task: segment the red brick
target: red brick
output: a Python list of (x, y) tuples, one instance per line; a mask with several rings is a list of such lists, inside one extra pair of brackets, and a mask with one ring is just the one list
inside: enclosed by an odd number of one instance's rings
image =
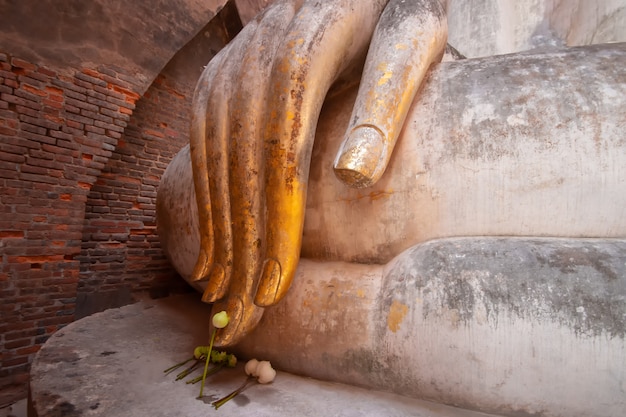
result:
[(39, 327), (43, 327), (47, 326), (56, 325), (68, 324), (72, 322), (73, 320), (72, 316), (60, 316), (56, 317), (51, 317), (40, 320), (37, 322)]
[(18, 365), (23, 365), (28, 363), (28, 357), (17, 357), (15, 358), (3, 360), (2, 362), (3, 368), (9, 368), (14, 367)]
[(28, 130), (33, 130), (34, 127), (27, 130), (23, 129), (20, 133), (21, 138), (31, 139), (27, 142), (22, 142), (27, 146), (31, 148), (38, 149), (43, 146), (46, 146), (41, 144), (53, 144), (57, 141), (53, 138), (43, 134), (35, 133)]
[[(41, 104), (36, 101), (23, 98), (18, 96), (16, 91), (14, 95), (10, 95), (5, 93), (0, 93), (0, 100), (6, 101), (6, 102), (18, 105), (23, 105), (23, 106), (37, 110), (41, 110), (42, 107)], [(20, 95), (25, 95), (24, 93)]]
[[(45, 99), (41, 102), (46, 106), (47, 106), (47, 109), (52, 109), (59, 110), (63, 109), (62, 97), (61, 100), (49, 99)], [(50, 96), (51, 98), (54, 97), (58, 97), (56, 96)], [(46, 108), (43, 109), (46, 110)]]
[(35, 346), (24, 347), (26, 348), (17, 349), (16, 354), (19, 355), (31, 355), (39, 351), (41, 347), (40, 345), (33, 345)]
[(33, 64), (18, 58), (12, 58), (11, 60), (11, 64), (13, 67), (26, 69), (30, 70), (34, 70), (38, 67), (37, 66)]
[(28, 92), (42, 97), (46, 97), (48, 95), (47, 92), (27, 84), (22, 84), (21, 88), (22, 88)]
[(39, 95), (35, 94), (32, 93), (23, 88), (19, 88), (21, 89), (14, 89), (14, 95), (34, 102), (38, 102), (41, 98)]
[(78, 86), (66, 80), (58, 79), (54, 79), (50, 82), (54, 85), (63, 89), (65, 94), (67, 95), (71, 92), (82, 94), (86, 93), (87, 89)]
[(8, 350), (12, 350), (18, 348), (31, 345), (32, 344), (32, 340), (33, 339), (30, 338), (26, 339), (19, 339), (5, 342), (4, 347), (4, 348)]
[[(23, 313), (39, 318), (28, 321), (27, 331), (41, 329), (34, 342), (41, 342), (51, 333), (71, 321), (79, 277), (83, 288), (91, 291), (105, 288), (116, 289), (123, 285), (138, 291), (148, 290), (155, 279), (174, 275), (161, 252), (154, 227), (154, 204), (155, 186), (172, 156), (182, 147), (188, 130), (188, 100), (181, 100), (184, 91), (165, 77), (161, 77), (162, 85), (170, 89), (152, 87), (142, 99), (134, 92), (129, 79), (118, 81), (126, 75), (104, 68), (102, 74), (92, 70), (83, 71), (84, 76), (68, 77), (51, 70), (33, 75), (26, 68), (17, 72), (23, 82), (20, 95), (12, 94), (15, 98), (32, 101), (29, 107), (17, 102), (6, 102), (0, 116), (15, 121), (6, 127), (17, 131), (10, 141), (0, 140), (0, 150), (9, 155), (7, 163), (16, 164), (28, 163), (25, 174), (45, 176), (54, 181), (23, 183), (10, 178), (0, 180), (1, 195), (10, 197), (14, 207), (24, 208), (6, 221), (0, 214), (0, 232), (10, 236), (6, 241), (17, 243), (5, 246), (5, 265), (0, 268), (0, 279), (7, 279), (19, 294)], [(107, 240), (82, 242), (84, 230), (86, 238), (102, 236)], [(17, 118), (20, 114), (22, 124), (29, 125), (20, 133)], [(56, 77), (47, 85), (40, 84), (47, 77)], [(131, 235), (131, 229), (136, 231), (149, 229), (142, 234)], [(15, 73), (3, 79), (15, 82)], [(24, 357), (32, 357), (32, 350), (25, 350)], [(35, 350), (37, 343), (22, 348)], [(32, 127), (44, 127), (48, 132), (38, 131)], [(45, 256), (58, 257), (44, 263)], [(99, 208), (109, 209), (109, 213), (99, 213)], [(106, 167), (108, 173), (101, 176), (101, 170)], [(40, 179), (24, 177), (30, 182)], [(8, 329), (0, 324), (3, 334)], [(107, 81), (106, 87), (97, 79)], [(30, 332), (21, 339), (32, 337)], [(20, 280), (12, 282), (19, 273)], [(9, 317), (18, 317), (15, 311)], [(24, 262), (16, 262), (19, 256)]]
[(55, 158), (57, 161), (61, 161), (59, 157), (65, 155), (73, 157), (78, 157), (78, 152), (69, 148), (70, 147), (65, 147), (55, 146), (47, 144), (43, 144), (42, 146), (42, 150), (54, 153), (55, 154)]
[[(65, 103), (83, 109), (94, 111), (98, 112), (98, 106), (94, 105), (95, 104), (90, 104), (83, 100), (80, 100), (72, 98), (66, 98)], [(85, 99), (86, 101), (86, 96)]]
[(42, 83), (47, 83), (50, 81), (50, 77), (38, 71), (26, 70), (22, 75), (17, 78), (25, 80), (22, 82), (34, 83), (32, 82), (36, 81), (36, 85), (38, 85)]
[(106, 87), (94, 86), (94, 91), (101, 93), (109, 97), (109, 96), (120, 99), (121, 100), (125, 98), (124, 94), (119, 93), (111, 88)]
[(16, 79), (12, 79), (8, 78), (4, 80), (4, 83), (5, 85), (15, 89), (15, 88), (19, 88), (19, 84)]
[(0, 169), (0, 178), (9, 179), (18, 179), (19, 177), (19, 173), (17, 170), (9, 169), (11, 170), (5, 169)]
[[(33, 125), (42, 127), (42, 128), (46, 129), (57, 130), (60, 128), (60, 124), (56, 123), (44, 118), (38, 117), (37, 118), (29, 116), (25, 114), (20, 114), (19, 119), (21, 121), (26, 122)], [(46, 134), (45, 129), (43, 133), (36, 132), (34, 133)]]
[[(105, 87), (107, 86), (107, 82), (93, 75), (101, 76), (100, 75), (100, 74), (95, 71), (85, 69), (84, 68), (83, 73), (76, 73), (75, 76), (78, 79), (98, 86)], [(88, 74), (84, 72), (89, 72), (89, 74)]]
[(20, 123), (20, 128), (24, 131), (33, 133), (44, 136), (47, 133), (46, 128), (32, 124), (29, 123), (24, 120), (28, 118), (28, 116), (24, 115), (20, 115), (20, 120), (21, 118), (22, 123)]
[(51, 70), (45, 67), (39, 67), (36, 71), (51, 78), (53, 78), (57, 76), (57, 75), (56, 71)]
[(67, 119), (80, 123), (84, 125), (93, 125), (94, 122), (93, 119), (82, 116), (77, 114), (76, 114), (71, 113), (67, 114)]
[(58, 180), (54, 178), (47, 175), (47, 173), (33, 174), (25, 172), (21, 172), (19, 175), (19, 179), (25, 181), (38, 183), (57, 184)]
[(66, 120), (66, 126), (77, 130), (82, 130), (84, 127), (85, 126), (81, 123), (70, 120)]
[(16, 108), (17, 114), (18, 112), (18, 117), (24, 114), (28, 115), (32, 117), (36, 118), (40, 115), (40, 111), (29, 108), (23, 106), (17, 105)]
[(20, 230), (0, 230), (0, 238), (4, 239), (13, 238), (23, 238), (24, 236), (24, 231)]

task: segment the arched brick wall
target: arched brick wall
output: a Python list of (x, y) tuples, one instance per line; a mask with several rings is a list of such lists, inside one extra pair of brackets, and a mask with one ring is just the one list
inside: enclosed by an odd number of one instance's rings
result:
[(205, 64), (240, 28), (235, 8), (228, 6), (172, 57), (147, 88), (143, 74), (137, 74), (115, 65), (105, 64), (66, 68), (27, 60), (0, 44), (0, 294), (2, 298), (0, 328), (0, 405), (25, 394), (30, 361), (49, 336), (78, 317), (109, 307), (119, 306), (144, 296), (159, 296), (185, 288), (186, 284), (178, 280), (160, 250), (155, 225), (155, 198), (160, 177), (172, 157), (188, 140), (189, 109), (195, 83)]
[(139, 97), (129, 84), (119, 79), (113, 71), (100, 72), (93, 69), (76, 70), (72, 76), (62, 75), (53, 68), (36, 65), (3, 52), (0, 56), (0, 208), (2, 215), (0, 226), (2, 265), (0, 280), (3, 319), (0, 325), (2, 337), (2, 369), (0, 379), (3, 385), (12, 382), (23, 383), (33, 353), (57, 329), (73, 320), (76, 291), (79, 275), (79, 261), (85, 205), (90, 190), (114, 150)]

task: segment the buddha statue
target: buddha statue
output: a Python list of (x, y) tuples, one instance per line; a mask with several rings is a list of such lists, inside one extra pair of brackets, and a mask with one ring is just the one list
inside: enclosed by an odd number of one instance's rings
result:
[[(294, 277), (302, 246), (309, 174), (316, 129), (322, 105), (355, 86), (361, 68), (363, 73), (347, 126), (333, 164), (334, 180), (351, 188), (367, 190), (365, 198), (390, 200), (384, 194), (397, 192), (370, 188), (381, 178), (391, 158), (395, 143), (403, 127), (409, 110), (429, 68), (441, 60), (446, 48), (447, 28), (444, 7), (436, 0), (363, 2), (343, 0), (337, 2), (277, 1), (244, 28), (240, 34), (209, 63), (199, 80), (194, 98), (190, 143), (190, 155), (200, 235), (199, 253), (188, 280), (206, 283), (202, 299), (231, 314), (233, 325), (219, 335), (219, 344), (233, 344), (250, 331), (260, 319), (264, 307), (276, 304), (284, 297)], [(388, 236), (378, 243), (384, 256), (365, 247), (345, 252), (339, 259), (373, 263), (387, 261), (407, 247)], [(564, 235), (562, 231), (550, 231), (550, 225), (519, 230), (507, 226), (501, 231), (494, 223), (481, 230), (477, 222), (472, 230), (451, 224), (445, 235), (488, 234)], [(392, 228), (405, 228), (404, 214), (386, 207), (374, 214), (376, 221), (384, 221)], [(412, 243), (440, 236), (440, 232), (431, 234), (437, 220), (424, 216), (416, 229), (421, 238), (414, 238)], [(328, 247), (319, 234), (309, 233), (318, 247), (302, 249), (319, 258), (330, 251), (335, 254), (328, 259), (337, 259), (337, 250)], [(423, 166), (416, 176), (416, 186), (432, 167)], [(344, 233), (357, 241), (368, 242), (368, 238)], [(443, 190), (431, 190), (434, 200)], [(424, 208), (423, 212), (436, 215), (431, 208)]]
[[(199, 81), (194, 98), (190, 144), (175, 157), (163, 177), (156, 206), (162, 247), (180, 274), (203, 293), (202, 299), (232, 317), (229, 325), (217, 333), (217, 344), (272, 359), (283, 369), (320, 378), (349, 382), (482, 410), (535, 413), (543, 403), (547, 410), (565, 410), (563, 415), (590, 415), (584, 398), (607, 398), (609, 416), (625, 404), (611, 400), (624, 388), (624, 376), (591, 360), (585, 370), (591, 392), (566, 400), (536, 381), (536, 374), (512, 362), (552, 364), (557, 356), (581, 358), (601, 345), (608, 362), (624, 364), (623, 317), (610, 324), (601, 319), (623, 309), (626, 221), (626, 143), (623, 139), (626, 54), (624, 43), (570, 49), (560, 45), (526, 53), (442, 62), (447, 40), (446, 10), (437, 0), (343, 1), (276, 1), (246, 25), (238, 37), (210, 62)], [(576, 368), (560, 367), (546, 380), (577, 381)], [(605, 297), (607, 311), (579, 318)], [(527, 392), (506, 384), (518, 374)], [(542, 338), (542, 344), (515, 331), (521, 328)], [(453, 374), (461, 360), (469, 361), (461, 376)], [(581, 342), (575, 328), (594, 334)], [(498, 354), (500, 366), (487, 362)]]

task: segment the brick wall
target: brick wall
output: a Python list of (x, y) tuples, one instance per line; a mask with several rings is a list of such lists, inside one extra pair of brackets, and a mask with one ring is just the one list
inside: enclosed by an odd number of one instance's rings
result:
[(189, 117), (193, 85), (178, 82), (162, 72), (138, 103), (116, 148), (87, 196), (85, 219), (80, 259), (77, 317), (82, 317), (109, 307), (124, 305), (142, 295), (155, 297), (168, 295), (172, 291), (183, 291), (189, 288), (174, 272), (160, 249), (155, 222), (156, 192), (162, 174), (175, 153), (188, 142)]
[(0, 273), (0, 292), (2, 299), (0, 329), (1, 359), (0, 390), (24, 389), (33, 356), (50, 335), (75, 319), (111, 307), (127, 304), (143, 296), (157, 297), (189, 288), (168, 264), (160, 249), (155, 224), (155, 199), (159, 180), (172, 157), (188, 140), (189, 110), (193, 88), (190, 82), (179, 84), (162, 73), (141, 98), (133, 91), (136, 87), (111, 69), (83, 69), (70, 75), (30, 63), (4, 53), (0, 57), (0, 254), (2, 258)]
[(58, 329), (85, 315), (131, 302), (141, 297), (157, 297), (189, 289), (168, 264), (160, 249), (155, 224), (155, 197), (160, 178), (172, 157), (188, 141), (189, 113), (193, 89), (203, 67), (242, 27), (233, 4), (225, 8), (173, 57), (148, 88), (143, 74), (129, 74), (122, 68), (102, 65), (91, 68), (53, 68), (29, 62), (0, 50), (0, 297), (0, 405), (25, 396), (30, 363), (42, 344)]
[(0, 293), (2, 297), (0, 329), (1, 358), (0, 387), (24, 383), (32, 356), (52, 333), (73, 320), (79, 274), (79, 263), (85, 207), (90, 190), (106, 164), (117, 144), (139, 97), (133, 90), (133, 85), (113, 71), (103, 69), (99, 71), (88, 69), (68, 73), (30, 63), (0, 52), (0, 254), (2, 258), (0, 270)]
[(162, 73), (142, 97), (133, 91), (136, 87), (111, 69), (83, 69), (71, 75), (33, 64), (2, 52), (0, 57), (0, 255), (2, 260), (0, 272), (0, 293), (2, 297), (0, 329), (1, 358), (0, 389), (13, 396), (12, 388), (23, 391), (28, 379), (29, 364), (41, 345), (57, 330), (77, 318), (111, 307), (127, 304), (143, 296), (161, 296), (188, 288), (168, 264), (159, 246), (155, 222), (155, 198), (160, 177), (175, 153), (186, 143), (193, 83), (179, 85)]

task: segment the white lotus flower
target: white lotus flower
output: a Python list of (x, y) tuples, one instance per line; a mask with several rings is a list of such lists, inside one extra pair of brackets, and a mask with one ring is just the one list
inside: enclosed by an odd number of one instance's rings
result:
[(276, 375), (276, 371), (272, 367), (270, 361), (259, 361), (256, 370), (257, 381), (262, 384), (266, 384), (272, 382)]
[(245, 382), (237, 389), (226, 396), (212, 403), (216, 410), (217, 409), (236, 396), (244, 390), (248, 384), (255, 381), (261, 384), (266, 384), (272, 382), (276, 376), (276, 372), (272, 367), (270, 361), (259, 361), (256, 359), (251, 359), (246, 364), (244, 368), (245, 372), (248, 376)]
[(250, 359), (246, 364), (244, 370), (247, 375), (256, 377), (258, 376), (257, 372), (257, 368), (260, 362), (256, 359)]

